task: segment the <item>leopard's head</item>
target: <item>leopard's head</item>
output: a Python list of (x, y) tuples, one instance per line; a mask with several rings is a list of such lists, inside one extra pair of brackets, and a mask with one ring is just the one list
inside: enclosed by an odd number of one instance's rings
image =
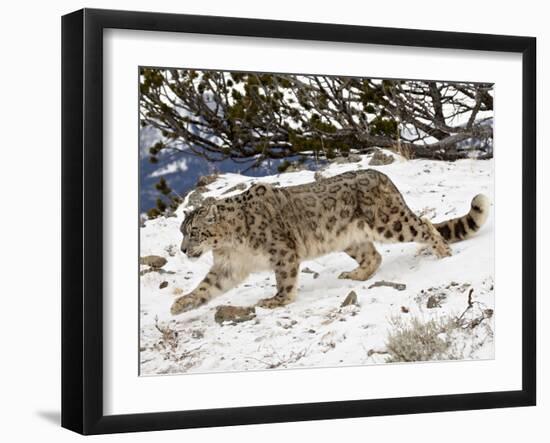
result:
[(216, 203), (208, 203), (188, 213), (185, 218), (180, 227), (183, 238), (181, 245), (181, 251), (190, 258), (196, 258), (220, 245), (223, 241), (224, 231), (222, 227), (221, 219)]

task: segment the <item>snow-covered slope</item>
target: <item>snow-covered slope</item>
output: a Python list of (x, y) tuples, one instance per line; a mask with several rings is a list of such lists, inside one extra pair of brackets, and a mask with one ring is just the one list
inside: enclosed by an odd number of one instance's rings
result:
[[(368, 282), (337, 279), (340, 273), (354, 268), (357, 264), (344, 253), (334, 253), (302, 264), (297, 300), (287, 306), (272, 310), (256, 308), (256, 319), (240, 323), (220, 325), (213, 320), (216, 307), (221, 305), (248, 306), (275, 293), (275, 276), (268, 272), (253, 274), (241, 285), (195, 310), (172, 318), (169, 311), (174, 298), (193, 290), (209, 269), (212, 258), (210, 253), (191, 263), (178, 249), (182, 238), (178, 228), (184, 217), (185, 200), (174, 217), (151, 219), (141, 229), (141, 256), (153, 254), (165, 257), (168, 261), (160, 272), (148, 272), (141, 277), (140, 300), (140, 370), (142, 375), (253, 370), (263, 369), (375, 364), (386, 363), (388, 334), (398, 321), (457, 318), (468, 308), (468, 295), (472, 290), (471, 307), (462, 318), (481, 312), (494, 312), (494, 235), (492, 211), (486, 224), (474, 238), (452, 245), (453, 256), (440, 260), (422, 250), (416, 244), (377, 245), (383, 259), (380, 269)], [(493, 160), (463, 160), (451, 162), (397, 159), (392, 165), (369, 167), (370, 154), (357, 163), (332, 164), (323, 169), (323, 176), (332, 176), (349, 170), (375, 168), (389, 175), (400, 190), (410, 208), (435, 222), (467, 213), (473, 196), (481, 192), (493, 200)], [(454, 331), (451, 355), (442, 358), (493, 358), (493, 316), (476, 325)], [(235, 174), (222, 174), (210, 185), (204, 197), (225, 197), (243, 190), (226, 191), (241, 183), (249, 185), (259, 179)], [(314, 181), (314, 171), (301, 171), (262, 177), (261, 181), (285, 186)], [(369, 288), (374, 282), (382, 280), (405, 284), (407, 289), (401, 291), (385, 286)], [(341, 308), (341, 303), (352, 290), (357, 293), (359, 306), (352, 305)]]

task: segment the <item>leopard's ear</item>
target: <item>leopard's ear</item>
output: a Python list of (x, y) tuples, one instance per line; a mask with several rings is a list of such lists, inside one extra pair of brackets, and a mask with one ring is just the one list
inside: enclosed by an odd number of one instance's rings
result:
[(209, 224), (215, 223), (218, 219), (218, 209), (216, 204), (213, 204), (208, 207), (208, 211), (205, 217), (205, 222)]

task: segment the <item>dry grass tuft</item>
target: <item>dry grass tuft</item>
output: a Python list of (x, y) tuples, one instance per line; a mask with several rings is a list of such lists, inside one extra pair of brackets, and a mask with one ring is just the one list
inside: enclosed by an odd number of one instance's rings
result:
[(388, 336), (386, 345), (389, 355), (388, 362), (406, 362), (459, 359), (463, 356), (452, 347), (453, 342), (452, 338), (453, 332), (459, 327), (454, 319), (450, 319), (422, 321), (421, 319), (414, 317), (407, 322), (399, 318), (395, 318), (390, 321), (393, 328)]

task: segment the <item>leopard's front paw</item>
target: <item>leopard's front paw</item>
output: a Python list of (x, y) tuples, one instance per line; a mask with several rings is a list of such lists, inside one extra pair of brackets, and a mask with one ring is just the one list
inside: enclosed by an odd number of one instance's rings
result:
[(349, 279), (359, 281), (365, 281), (369, 279), (373, 275), (377, 268), (371, 269), (373, 268), (365, 268), (359, 267), (349, 272), (343, 272), (337, 277), (340, 279)]
[(186, 295), (176, 299), (172, 305), (170, 311), (172, 315), (177, 315), (190, 310), (194, 309), (203, 304), (205, 301), (195, 296), (190, 295)]
[(256, 306), (267, 309), (272, 309), (284, 306), (288, 304), (292, 301), (292, 298), (278, 294), (270, 298), (261, 299), (256, 305)]

